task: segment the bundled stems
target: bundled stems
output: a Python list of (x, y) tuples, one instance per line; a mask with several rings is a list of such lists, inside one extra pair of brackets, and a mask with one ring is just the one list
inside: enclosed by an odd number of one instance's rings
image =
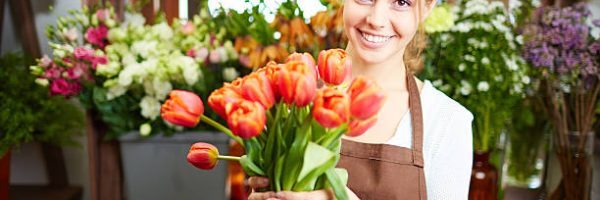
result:
[(238, 143), (244, 147), (244, 143), (242, 139), (239, 137), (234, 135), (231, 131), (231, 130), (217, 122), (208, 117), (204, 115), (201, 115), (201, 121), (203, 121), (212, 126), (218, 130), (224, 133), (233, 139)]

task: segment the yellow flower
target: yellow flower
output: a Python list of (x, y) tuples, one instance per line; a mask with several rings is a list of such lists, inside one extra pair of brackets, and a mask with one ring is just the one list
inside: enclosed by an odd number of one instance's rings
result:
[(425, 21), (425, 31), (428, 33), (442, 32), (448, 30), (455, 25), (454, 24), (456, 17), (452, 11), (450, 6), (446, 5), (442, 5), (436, 7), (432, 10), (430, 15)]

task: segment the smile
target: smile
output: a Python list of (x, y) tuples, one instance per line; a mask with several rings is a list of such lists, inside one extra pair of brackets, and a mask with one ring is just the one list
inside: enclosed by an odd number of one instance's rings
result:
[(359, 30), (359, 31), (361, 35), (366, 41), (374, 43), (382, 43), (386, 42), (394, 36), (386, 36), (374, 35), (363, 32)]

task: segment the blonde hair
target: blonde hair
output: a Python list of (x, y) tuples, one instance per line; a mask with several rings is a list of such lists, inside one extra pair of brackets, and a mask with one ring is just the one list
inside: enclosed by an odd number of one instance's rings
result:
[[(419, 23), (417, 30), (413, 38), (409, 43), (406, 48), (403, 56), (404, 62), (408, 69), (414, 74), (418, 73), (422, 70), (424, 63), (420, 56), (423, 50), (426, 46), (426, 35), (422, 26), (424, 20), (421, 20), (422, 15), (421, 12), (421, 4), (422, 0), (416, 0), (417, 15), (417, 20)], [(430, 4), (434, 0), (424, 0), (426, 3), (425, 7)]]

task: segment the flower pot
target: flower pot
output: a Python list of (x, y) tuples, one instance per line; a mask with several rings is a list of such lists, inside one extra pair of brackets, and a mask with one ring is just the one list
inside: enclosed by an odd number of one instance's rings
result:
[(490, 152), (483, 152), (476, 151), (474, 154), (474, 161), (472, 170), (470, 186), (469, 195), (469, 200), (493, 200), (497, 199), (497, 192), (498, 172), (496, 168), (489, 162)]
[(228, 152), (228, 138), (225, 134), (214, 132), (201, 132), (179, 133), (170, 137), (160, 136), (149, 138), (142, 138), (138, 132), (133, 132), (120, 137), (121, 153), (123, 167), (124, 187), (126, 199), (140, 199), (151, 200), (174, 199), (186, 200), (189, 199), (226, 199), (226, 188), (227, 162), (219, 162), (216, 167), (210, 171), (199, 170), (191, 165), (186, 161), (186, 157), (191, 145), (195, 142), (201, 141), (213, 144), (222, 152)]
[(9, 198), (10, 177), (10, 162), (11, 148), (9, 147), (7, 151), (3, 154), (5, 155), (0, 155), (0, 200), (8, 200)]

